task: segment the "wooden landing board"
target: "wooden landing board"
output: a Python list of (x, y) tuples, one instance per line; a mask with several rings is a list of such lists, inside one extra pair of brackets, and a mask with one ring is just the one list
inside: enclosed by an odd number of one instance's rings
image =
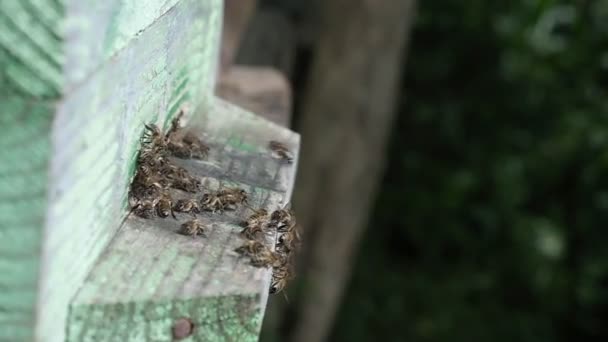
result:
[[(176, 213), (177, 221), (172, 218), (147, 220), (131, 215), (99, 259), (71, 304), (68, 335), (68, 341), (172, 341), (172, 325), (178, 318), (187, 317), (195, 324), (195, 330), (189, 341), (257, 341), (267, 300), (271, 271), (250, 266), (247, 259), (240, 257), (232, 251), (243, 242), (238, 233), (242, 228), (237, 225), (251, 212), (243, 207), (234, 212), (198, 214), (198, 218), (212, 227), (207, 236), (194, 238), (177, 234), (180, 224), (193, 217), (189, 214)], [(201, 180), (205, 188), (216, 189), (220, 186), (241, 187), (249, 193), (251, 206), (255, 208), (263, 207), (273, 210), (283, 206), (289, 201), (295, 176), (299, 139), (298, 135), (217, 99), (213, 106), (194, 114), (190, 125), (201, 128), (201, 137), (211, 146), (211, 153), (206, 161), (175, 159), (176, 164), (184, 167)], [(290, 146), (296, 157), (293, 164), (287, 164), (272, 157), (267, 145), (271, 139), (281, 140)], [(173, 199), (190, 198), (192, 194), (174, 190)]]

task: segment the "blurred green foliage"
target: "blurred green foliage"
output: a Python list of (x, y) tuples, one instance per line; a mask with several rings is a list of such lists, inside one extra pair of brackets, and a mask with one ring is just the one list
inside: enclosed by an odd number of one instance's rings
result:
[(330, 341), (537, 341), (608, 340), (608, 227), (604, 226), (608, 221), (608, 1), (518, 0), (514, 1), (446, 0), (442, 1), (418, 1), (418, 18), (412, 37), (405, 74), (403, 101), (391, 144), (390, 160), (376, 207), (368, 229)]

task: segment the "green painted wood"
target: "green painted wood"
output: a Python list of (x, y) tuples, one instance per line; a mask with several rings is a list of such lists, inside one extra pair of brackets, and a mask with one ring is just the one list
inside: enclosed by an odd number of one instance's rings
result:
[(0, 192), (0, 290), (0, 341), (9, 341), (32, 340), (35, 320), (34, 304), (37, 296), (39, 259), (42, 240), (41, 232), (45, 217), (47, 182), (47, 167), (49, 156), (50, 139), (49, 134), (53, 112), (52, 104), (34, 101), (15, 95), (0, 96), (3, 112), (0, 116), (0, 126), (4, 131), (0, 136)]
[[(191, 218), (189, 214), (177, 214), (177, 221), (171, 218), (148, 220), (130, 216), (97, 263), (71, 305), (68, 336), (68, 341), (172, 341), (172, 325), (179, 318), (186, 317), (192, 320), (196, 328), (188, 341), (257, 341), (268, 294), (271, 270), (251, 267), (245, 258), (240, 258), (232, 251), (244, 241), (238, 236), (238, 223), (251, 213), (247, 208), (241, 208), (237, 211), (220, 214), (205, 213), (198, 215), (200, 220), (212, 227), (207, 237), (194, 238), (177, 234), (181, 223)], [(209, 107), (202, 106), (190, 120), (190, 127), (198, 127), (202, 137), (212, 148), (206, 161), (173, 161), (188, 169), (208, 189), (217, 189), (221, 184), (241, 187), (249, 193), (251, 206), (275, 209), (284, 206), (290, 199), (297, 163), (285, 164), (273, 158), (267, 147), (269, 139), (282, 140), (298, 155), (299, 135), (217, 99)], [(173, 198), (186, 198), (192, 195), (175, 190)]]
[(125, 215), (126, 191), (143, 122), (167, 123), (181, 106), (187, 103), (192, 109), (210, 101), (217, 63), (221, 10), (221, 0), (107, 0), (21, 0), (0, 2), (0, 88), (2, 113), (0, 123), (6, 131), (0, 138), (0, 309), (0, 341), (64, 341), (68, 305), (101, 252), (115, 233)]
[(19, 1), (0, 1), (0, 51), (0, 61), (10, 66), (3, 71), (11, 87), (25, 95), (46, 98), (55, 98), (82, 82), (105, 62), (128, 45), (130, 41), (140, 35), (159, 18), (167, 14), (180, 0), (103, 0), (19, 0)]

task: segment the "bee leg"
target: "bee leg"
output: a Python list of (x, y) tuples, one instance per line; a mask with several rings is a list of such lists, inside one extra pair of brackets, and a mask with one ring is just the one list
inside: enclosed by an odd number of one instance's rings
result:
[(171, 215), (174, 219), (178, 219), (177, 218), (172, 207), (171, 207), (170, 211)]

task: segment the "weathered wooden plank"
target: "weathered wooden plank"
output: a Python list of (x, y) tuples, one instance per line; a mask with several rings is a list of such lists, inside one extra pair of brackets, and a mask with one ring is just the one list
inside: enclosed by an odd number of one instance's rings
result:
[(178, 2), (99, 69), (89, 76), (86, 81), (68, 93), (58, 104), (51, 136), (52, 156), (50, 171), (49, 201), (42, 255), (43, 262), (41, 272), (37, 334), (39, 338), (52, 341), (61, 341), (65, 332), (68, 302), (82, 283), (94, 262), (115, 233), (125, 215), (127, 189), (144, 121), (166, 124), (182, 105), (189, 103), (193, 108), (209, 100), (215, 68), (221, 11), (220, 0), (183, 0)]
[[(142, 34), (144, 30), (172, 9), (180, 0), (155, 0), (149, 1), (127, 0), (66, 0), (66, 16), (71, 19), (66, 23), (64, 30), (67, 45), (65, 59), (67, 64), (74, 67), (66, 68), (66, 86), (69, 88), (85, 79), (96, 68), (127, 45), (129, 41)], [(200, 1), (204, 4), (211, 4), (211, 1)]]
[(38, 273), (42, 230), (46, 202), (47, 185), (46, 181), (49, 153), (50, 138), (48, 133), (51, 125), (53, 107), (51, 103), (40, 102), (14, 95), (3, 95), (0, 99), (3, 111), (0, 117), (0, 125), (5, 130), (0, 138), (1, 159), (0, 168), (0, 341), (9, 341), (32, 340), (35, 320), (35, 310), (34, 305), (38, 287)]
[[(213, 227), (206, 237), (193, 238), (176, 234), (180, 223), (190, 218), (190, 214), (178, 214), (178, 220), (168, 219), (143, 220), (134, 216), (129, 217), (91, 272), (72, 303), (69, 322), (68, 340), (75, 341), (119, 340), (124, 341), (172, 341), (172, 326), (178, 318), (187, 317), (194, 323), (195, 328), (191, 341), (257, 341), (268, 294), (270, 270), (254, 268), (232, 251), (243, 242), (238, 236), (238, 223), (250, 213), (245, 207), (237, 211), (220, 214), (203, 213), (199, 219)], [(249, 193), (251, 206), (275, 209), (286, 204), (291, 195), (297, 162), (299, 135), (217, 99), (210, 108), (203, 106), (191, 120), (191, 126), (198, 128), (203, 138), (211, 147), (209, 158), (204, 161), (175, 161), (185, 167), (207, 187), (213, 189), (222, 184), (241, 187)], [(269, 139), (281, 140), (291, 147), (297, 157), (293, 164), (285, 164), (273, 158), (267, 147)], [(175, 190), (173, 198), (191, 197), (185, 193)]]

